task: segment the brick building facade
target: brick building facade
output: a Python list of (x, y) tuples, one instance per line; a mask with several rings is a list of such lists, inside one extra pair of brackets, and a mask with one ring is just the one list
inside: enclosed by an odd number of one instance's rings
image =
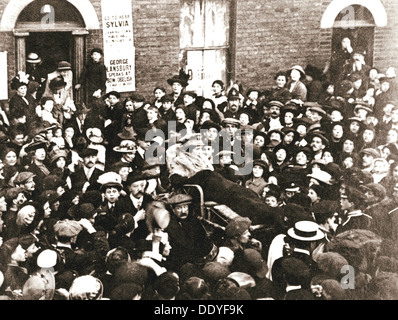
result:
[[(295, 64), (305, 66), (310, 63), (322, 69), (329, 59), (333, 44), (344, 21), (336, 24), (339, 12), (350, 6), (357, 10), (365, 8), (365, 19), (350, 16), (348, 29), (356, 35), (366, 28), (370, 43), (368, 48), (371, 52), (372, 63), (383, 72), (390, 66), (398, 67), (395, 55), (398, 48), (398, 20), (394, 18), (398, 13), (398, 2), (394, 0), (356, 0), (351, 1), (331, 0), (198, 0), (132, 0), (133, 23), (135, 54), (135, 70), (136, 90), (150, 97), (155, 86), (161, 85), (170, 90), (166, 80), (187, 64), (187, 51), (207, 52), (211, 49), (217, 57), (214, 65), (219, 65), (217, 58), (224, 63), (221, 72), (208, 76), (212, 81), (222, 73), (224, 80), (240, 80), (245, 88), (256, 85), (265, 88), (272, 84), (274, 74)], [(48, 35), (58, 30), (39, 30), (32, 24), (23, 24), (20, 20), (24, 8), (35, 5), (37, 9), (47, 3), (63, 6), (68, 10), (72, 5), (80, 15), (79, 23), (62, 25), (58, 31), (70, 38), (69, 57), (78, 76), (92, 48), (103, 46), (102, 20), (101, 0), (0, 0), (0, 51), (7, 51), (7, 77), (9, 82), (17, 71), (24, 68), (24, 62), (33, 32), (44, 32)], [(210, 17), (210, 13), (204, 13), (204, 24), (214, 23), (214, 32), (227, 33), (224, 42), (216, 45), (183, 47), (181, 39), (185, 37), (183, 5), (187, 5), (187, 12), (195, 12), (192, 8), (199, 8), (200, 13), (206, 2), (217, 10), (216, 16)], [(219, 12), (225, 28), (219, 30)], [(206, 68), (206, 58), (204, 60), (201, 69)]]

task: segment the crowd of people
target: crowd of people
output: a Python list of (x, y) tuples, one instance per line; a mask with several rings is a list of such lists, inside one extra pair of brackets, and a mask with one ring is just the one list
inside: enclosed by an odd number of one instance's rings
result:
[[(350, 38), (344, 38), (323, 71), (309, 64), (305, 67), (295, 65), (274, 75), (275, 85), (269, 88), (253, 87), (244, 90), (244, 83), (213, 80), (211, 97), (187, 89), (190, 78), (183, 70), (167, 79), (170, 88), (155, 87), (150, 98), (135, 91), (125, 98), (117, 91), (106, 92), (106, 69), (102, 61), (103, 51), (95, 48), (81, 78), (73, 80), (71, 64), (62, 60), (51, 73), (40, 72), (41, 58), (35, 53), (28, 54), (27, 73), (21, 71), (11, 80), (12, 98), (0, 110), (1, 169), (0, 174), (0, 297), (4, 300), (384, 300), (398, 299), (398, 159), (398, 87), (394, 67), (380, 70), (365, 63), (366, 53), (361, 47), (351, 48)], [(84, 103), (73, 97), (75, 90), (83, 90)]]

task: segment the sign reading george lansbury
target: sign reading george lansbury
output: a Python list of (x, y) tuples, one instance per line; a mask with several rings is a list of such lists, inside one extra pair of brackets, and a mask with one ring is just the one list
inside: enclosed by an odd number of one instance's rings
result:
[(104, 47), (104, 62), (107, 67), (107, 92), (112, 91), (124, 92), (135, 91), (135, 51), (133, 37), (132, 5), (131, 0), (102, 0), (101, 4), (102, 8), (103, 31)]

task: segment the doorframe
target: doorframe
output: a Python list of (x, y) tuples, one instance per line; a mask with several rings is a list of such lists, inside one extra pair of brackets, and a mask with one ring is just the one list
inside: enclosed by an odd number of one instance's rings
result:
[[(73, 39), (73, 46), (72, 67), (75, 81), (81, 77), (81, 74), (85, 64), (85, 53), (86, 37), (89, 33), (89, 31), (85, 29), (81, 28), (75, 28), (71, 30), (63, 30), (61, 31), (67, 32), (71, 32)], [(16, 56), (16, 70), (26, 72), (26, 38), (30, 36), (30, 32), (56, 32), (61, 30), (50, 30), (32, 29), (28, 31), (15, 29), (14, 31)], [(83, 100), (81, 89), (75, 92), (75, 96), (74, 100), (79, 102)]]

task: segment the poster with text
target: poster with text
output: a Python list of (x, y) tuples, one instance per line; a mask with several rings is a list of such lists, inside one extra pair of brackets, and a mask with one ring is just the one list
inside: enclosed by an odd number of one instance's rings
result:
[(113, 0), (102, 0), (101, 4), (102, 8), (103, 31), (104, 45), (104, 62), (107, 68), (107, 92), (111, 91), (126, 92), (135, 91), (135, 51), (133, 37), (132, 5), (131, 0), (119, 0), (116, 2)]

